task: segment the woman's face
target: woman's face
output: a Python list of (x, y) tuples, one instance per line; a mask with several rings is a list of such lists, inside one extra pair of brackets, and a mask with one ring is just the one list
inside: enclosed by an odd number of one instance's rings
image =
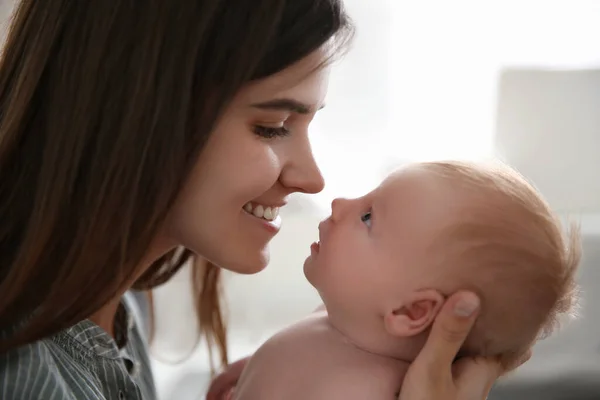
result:
[(308, 137), (308, 128), (316, 112), (322, 108), (328, 85), (328, 68), (314, 68), (324, 61), (324, 53), (317, 51), (284, 71), (244, 87), (231, 102), (207, 143), (190, 177), (169, 216), (166, 225), (166, 235), (169, 242), (184, 246), (219, 266), (240, 273), (254, 273), (263, 269), (269, 261), (268, 243), (279, 230), (281, 219), (278, 215), (280, 207), (285, 206), (288, 196), (293, 192), (316, 193), (323, 189), (324, 181), (314, 159)]

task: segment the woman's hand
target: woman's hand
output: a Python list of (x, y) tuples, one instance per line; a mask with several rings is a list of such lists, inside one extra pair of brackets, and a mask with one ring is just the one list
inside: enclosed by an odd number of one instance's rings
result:
[(236, 385), (249, 358), (249, 357), (237, 361), (227, 366), (225, 370), (214, 378), (209, 387), (206, 400), (224, 400), (229, 398), (230, 394)]
[[(452, 363), (474, 324), (479, 310), (479, 299), (471, 292), (459, 292), (448, 299), (433, 324), (431, 333), (425, 346), (419, 355), (412, 364), (405, 377), (400, 395), (398, 400), (485, 400), (496, 379), (504, 372), (499, 363), (494, 360), (479, 358), (466, 358)], [(530, 351), (526, 356), (518, 366), (527, 360), (531, 356)]]

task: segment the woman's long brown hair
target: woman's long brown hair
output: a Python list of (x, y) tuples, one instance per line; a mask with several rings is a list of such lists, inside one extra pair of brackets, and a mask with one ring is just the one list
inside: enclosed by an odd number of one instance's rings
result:
[[(1, 335), (0, 352), (47, 337), (92, 315), (111, 299), (128, 288), (150, 246), (221, 113), (235, 93), (245, 84), (280, 71), (327, 43), (345, 43), (352, 30), (339, 0), (238, 0), (233, 6), (229, 0), (21, 0), (15, 11), (0, 63), (0, 330), (11, 334)], [(214, 265), (194, 272), (202, 333), (220, 348), (223, 363), (227, 361), (225, 329), (219, 305), (219, 270)], [(164, 255), (137, 281), (135, 288), (150, 289), (166, 281), (193, 255), (188, 251)]]

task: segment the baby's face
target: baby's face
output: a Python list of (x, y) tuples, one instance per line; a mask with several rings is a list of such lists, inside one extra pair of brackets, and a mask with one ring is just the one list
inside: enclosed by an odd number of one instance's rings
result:
[(313, 247), (304, 265), (305, 276), (319, 292), (332, 318), (337, 313), (340, 318), (358, 313), (368, 314), (386, 312), (385, 307), (399, 304), (403, 295), (427, 286), (433, 276), (426, 267), (429, 257), (427, 249), (436, 234), (451, 218), (450, 205), (454, 200), (451, 195), (452, 191), (442, 185), (427, 172), (415, 166), (400, 171), (390, 176), (377, 188), (363, 197), (351, 200), (339, 199), (332, 202), (332, 215), (319, 225), (320, 244)]

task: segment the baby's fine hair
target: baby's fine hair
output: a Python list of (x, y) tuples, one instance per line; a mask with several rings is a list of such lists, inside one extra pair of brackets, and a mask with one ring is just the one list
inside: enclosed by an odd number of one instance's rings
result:
[(421, 167), (448, 182), (457, 193), (467, 199), (462, 209), (457, 210), (456, 221), (434, 241), (434, 246), (443, 246), (444, 262), (449, 272), (443, 290), (448, 294), (461, 289), (474, 290), (482, 299), (482, 311), (471, 334), (465, 343), (462, 354), (467, 355), (498, 356), (505, 367), (513, 365), (535, 341), (553, 333), (563, 318), (574, 316), (578, 299), (578, 287), (575, 276), (581, 257), (581, 243), (578, 225), (572, 224), (564, 233), (560, 220), (535, 188), (515, 170), (500, 162), (486, 163), (475, 163), (451, 161), (421, 163)]

